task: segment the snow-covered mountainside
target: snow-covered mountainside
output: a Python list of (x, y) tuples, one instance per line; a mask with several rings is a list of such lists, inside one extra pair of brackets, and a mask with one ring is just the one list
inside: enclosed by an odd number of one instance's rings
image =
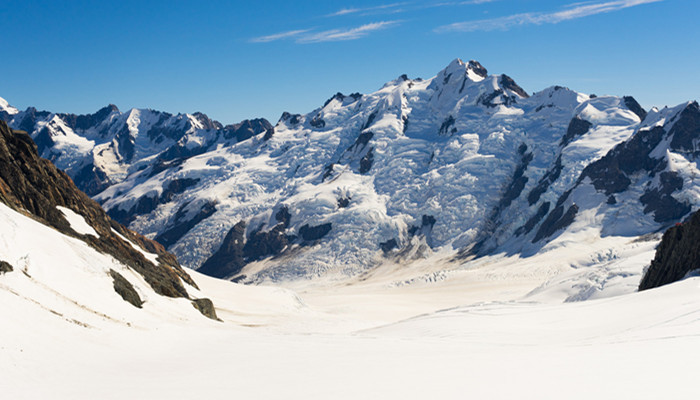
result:
[(143, 308), (148, 315), (167, 310), (185, 315), (191, 314), (196, 308), (209, 317), (216, 318), (211, 301), (200, 298), (192, 298), (191, 294), (201, 295), (197, 285), (178, 263), (161, 245), (131, 231), (109, 218), (97, 203), (78, 190), (68, 177), (47, 160), (38, 157), (36, 146), (25, 132), (12, 132), (4, 122), (0, 122), (0, 272), (4, 275), (0, 283), (0, 291), (10, 293), (67, 321), (82, 325), (88, 324), (83, 317), (91, 315), (110, 320), (134, 317), (136, 309)]
[(95, 113), (87, 115), (59, 114), (36, 110), (31, 107), (21, 112), (7, 104), (6, 100), (0, 99), (0, 119), (4, 119), (12, 128), (28, 132), (37, 145), (41, 156), (48, 159), (70, 175), (79, 188), (90, 195), (96, 194), (113, 184), (123, 181), (127, 176), (156, 162), (166, 164), (174, 159), (191, 156), (205, 151), (216, 144), (230, 145), (273, 128), (265, 119), (248, 120), (232, 125), (224, 126), (200, 113), (175, 115), (147, 109), (133, 109), (122, 114), (115, 105), (106, 106)]
[(170, 115), (139, 109), (121, 115), (113, 106), (90, 116), (65, 116), (28, 110), (7, 112), (13, 127), (29, 131), (44, 153), (58, 163), (113, 216), (135, 230), (164, 244), (184, 265), (215, 276), (251, 281), (288, 279), (301, 277), (358, 275), (386, 262), (406, 264), (435, 254), (459, 260), (499, 253), (530, 255), (566, 242), (551, 242), (563, 233), (587, 232), (598, 237), (621, 236), (633, 237), (655, 232), (683, 219), (700, 204), (700, 188), (696, 182), (700, 112), (697, 102), (647, 112), (632, 97), (594, 96), (555, 86), (530, 95), (506, 75), (490, 75), (478, 62), (455, 60), (428, 81), (401, 76), (371, 94), (335, 95), (319, 108), (305, 115), (284, 114), (274, 128), (259, 119), (229, 129), (202, 116)]

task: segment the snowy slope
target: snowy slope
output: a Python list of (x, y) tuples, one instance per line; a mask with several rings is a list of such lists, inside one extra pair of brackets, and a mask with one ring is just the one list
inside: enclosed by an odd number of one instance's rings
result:
[[(15, 211), (0, 202), (0, 224), (3, 232), (0, 236), (0, 259), (14, 266), (14, 271), (0, 275), (0, 292), (3, 298), (3, 304), (12, 309), (12, 313), (3, 316), (5, 329), (15, 320), (31, 321), (39, 325), (43, 322), (49, 324), (72, 325), (89, 329), (98, 329), (115, 325), (138, 326), (145, 324), (149, 326), (162, 319), (207, 320), (184, 298), (170, 298), (159, 295), (151, 287), (137, 272), (110, 256), (97, 251), (81, 240), (66, 236), (51, 228)], [(110, 270), (116, 271), (131, 283), (144, 303), (141, 310), (123, 300), (114, 289)], [(191, 286), (187, 289), (194, 294), (200, 292)]]
[[(534, 302), (531, 296), (521, 296), (542, 277), (518, 282), (512, 278), (520, 263), (507, 261), (484, 267), (480, 278), (456, 280), (422, 287), (380, 287), (375, 284), (309, 288), (299, 295), (285, 289), (260, 286), (243, 286), (193, 273), (196, 283), (215, 300), (223, 324), (185, 313), (187, 307), (174, 307), (177, 301), (157, 296), (144, 315), (120, 299), (106, 298), (99, 293), (90, 293), (90, 311), (60, 297), (35, 295), (43, 301), (39, 305), (6, 289), (11, 288), (27, 293), (36, 284), (19, 271), (0, 275), (0, 318), (6, 323), (0, 331), (0, 371), (3, 393), (10, 398), (42, 399), (193, 398), (222, 399), (236, 396), (259, 399), (396, 398), (583, 399), (656, 398), (695, 399), (700, 393), (694, 379), (699, 363), (692, 350), (700, 341), (700, 281), (696, 278), (645, 292), (577, 303), (558, 303), (548, 294)], [(89, 251), (79, 257), (67, 256), (73, 265), (55, 264), (73, 271), (73, 278), (100, 282), (94, 275), (105, 275), (82, 259)], [(57, 243), (51, 233), (16, 217), (0, 206), (0, 218), (37, 231), (39, 237)], [(50, 277), (32, 262), (28, 271), (41, 280)], [(563, 257), (537, 258), (540, 263), (562, 264)], [(61, 290), (77, 295), (78, 287), (58, 283)], [(43, 309), (48, 306), (62, 316)]]
[[(433, 78), (425, 80), (401, 76), (371, 94), (334, 95), (323, 106), (305, 115), (283, 114), (275, 128), (249, 123), (248, 133), (227, 139), (226, 129), (196, 129), (173, 142), (138, 146), (153, 118), (134, 110), (123, 115), (114, 111), (114, 118), (126, 119), (138, 161), (127, 163), (101, 160), (112, 178), (92, 194), (111, 214), (131, 228), (165, 245), (185, 265), (211, 275), (255, 282), (331, 276), (341, 278), (361, 275), (380, 265), (409, 264), (436, 257), (457, 257), (457, 263), (476, 257), (499, 254), (530, 256), (557, 246), (553, 241), (565, 231), (590, 233), (591, 237), (624, 236), (630, 238), (657, 231), (682, 219), (700, 203), (694, 180), (695, 162), (693, 138), (700, 135), (700, 128), (691, 115), (683, 134), (690, 137), (682, 148), (671, 144), (674, 121), (695, 103), (646, 113), (632, 97), (591, 96), (556, 86), (529, 95), (506, 75), (490, 75), (478, 62), (455, 60)], [(667, 160), (663, 171), (650, 170), (643, 161), (609, 156), (625, 143), (637, 143), (651, 127), (658, 125), (666, 137), (645, 157)], [(595, 177), (605, 179), (601, 158), (620, 164), (643, 163), (623, 191), (612, 193), (589, 183)], [(676, 212), (662, 216), (665, 203), (674, 205)], [(85, 141), (95, 137), (82, 133)]]

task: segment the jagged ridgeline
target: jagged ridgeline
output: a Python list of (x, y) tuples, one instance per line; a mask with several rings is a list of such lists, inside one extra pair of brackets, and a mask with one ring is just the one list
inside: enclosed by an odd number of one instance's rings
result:
[(118, 111), (113, 105), (85, 117), (5, 107), (3, 116), (15, 129), (26, 129), (39, 144), (40, 152), (57, 163), (117, 220), (164, 245), (185, 266), (216, 276), (254, 282), (326, 275), (355, 276), (386, 262), (406, 263), (448, 250), (460, 261), (492, 254), (535, 254), (553, 241), (583, 232), (594, 238), (613, 236), (635, 237), (664, 229), (685, 218), (700, 205), (696, 181), (700, 128), (700, 111), (696, 102), (647, 111), (631, 96), (594, 96), (556, 85), (531, 94), (505, 74), (491, 74), (479, 62), (455, 60), (429, 80), (401, 75), (371, 94), (336, 94), (307, 114), (284, 113), (274, 126), (261, 118), (225, 126), (199, 113), (174, 115), (151, 110)]
[[(190, 298), (185, 285), (197, 288), (196, 284), (178, 263), (174, 256), (166, 251), (162, 245), (131, 231), (109, 217), (99, 204), (77, 189), (68, 175), (54, 166), (50, 161), (39, 157), (37, 147), (28, 134), (22, 131), (12, 131), (5, 122), (0, 121), (0, 201), (16, 211), (29, 216), (44, 224), (52, 227), (66, 235), (80, 239), (99, 252), (110, 255), (142, 276), (155, 292), (163, 296)], [(117, 271), (110, 271), (116, 291), (127, 301), (138, 307), (141, 307), (141, 300), (131, 285)], [(59, 207), (68, 209), (82, 217), (98, 235), (79, 233), (73, 228)], [(145, 252), (157, 255), (157, 263), (147, 259), (143, 252), (133, 247), (132, 243), (139, 247)]]

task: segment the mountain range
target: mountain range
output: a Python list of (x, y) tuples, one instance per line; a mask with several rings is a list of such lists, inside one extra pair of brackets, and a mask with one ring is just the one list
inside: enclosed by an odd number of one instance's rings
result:
[(386, 264), (409, 264), (434, 257), (456, 263), (495, 254), (530, 256), (549, 248), (558, 236), (583, 232), (596, 237), (637, 237), (658, 232), (686, 219), (700, 204), (698, 173), (700, 108), (696, 102), (646, 111), (633, 97), (597, 96), (555, 86), (529, 94), (507, 75), (491, 75), (481, 63), (456, 59), (430, 80), (401, 76), (371, 94), (335, 94), (320, 107), (306, 114), (284, 113), (274, 126), (265, 119), (253, 119), (225, 126), (201, 113), (174, 115), (145, 108), (122, 112), (112, 104), (90, 115), (59, 114), (29, 108), (23, 112), (0, 100), (0, 117), (14, 129), (26, 131), (36, 144), (40, 155), (52, 161), (119, 222), (166, 247), (185, 266), (213, 276), (247, 282), (358, 276)]

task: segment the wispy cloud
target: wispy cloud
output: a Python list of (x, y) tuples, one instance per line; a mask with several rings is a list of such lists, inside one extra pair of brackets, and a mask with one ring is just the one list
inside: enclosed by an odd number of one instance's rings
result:
[(335, 17), (349, 15), (360, 15), (364, 16), (382, 14), (393, 14), (416, 11), (433, 8), (453, 6), (476, 5), (494, 2), (500, 0), (463, 0), (459, 1), (445, 1), (436, 3), (422, 2), (399, 2), (377, 6), (358, 8), (353, 7), (343, 8), (333, 13), (326, 15), (326, 17)]
[(469, 1), (462, 1), (457, 3), (460, 5), (471, 5), (488, 3), (496, 1), (499, 1), (497, 0), (471, 0)]
[(327, 15), (327, 17), (341, 16), (345, 15), (354, 14), (366, 14), (376, 12), (393, 12), (400, 7), (411, 4), (410, 2), (398, 2), (396, 3), (389, 4), (370, 7), (358, 8), (343, 8), (333, 13)]
[(463, 1), (449, 1), (432, 4), (425, 4), (420, 8), (432, 8), (436, 7), (455, 6), (472, 5), (476, 5), (494, 2), (500, 0), (467, 0)]
[(271, 42), (274, 41), (287, 39), (294, 38), (298, 37), (310, 31), (309, 29), (303, 29), (301, 30), (296, 30), (288, 31), (270, 35), (258, 37), (251, 39), (250, 42), (259, 43)]
[(400, 21), (381, 21), (383, 22), (370, 23), (355, 28), (345, 29), (334, 29), (306, 35), (303, 35), (297, 39), (297, 43), (313, 43), (337, 41), (355, 40), (366, 36), (372, 32), (384, 29), (395, 25), (399, 25)]
[(292, 40), (296, 43), (314, 43), (340, 41), (345, 41), (359, 39), (368, 35), (373, 32), (395, 26), (399, 25), (402, 21), (381, 21), (350, 28), (325, 30), (316, 32), (310, 29), (297, 30), (284, 32), (255, 38), (251, 39), (250, 42), (257, 43), (261, 43), (285, 40)]
[(644, 4), (659, 2), (665, 0), (617, 0), (619, 1), (575, 3), (570, 4), (560, 11), (548, 13), (522, 13), (498, 18), (461, 22), (440, 26), (434, 30), (439, 33), (444, 32), (467, 32), (501, 30), (507, 30), (513, 27), (528, 25), (556, 24), (564, 21), (576, 19), (598, 14), (611, 12)]

